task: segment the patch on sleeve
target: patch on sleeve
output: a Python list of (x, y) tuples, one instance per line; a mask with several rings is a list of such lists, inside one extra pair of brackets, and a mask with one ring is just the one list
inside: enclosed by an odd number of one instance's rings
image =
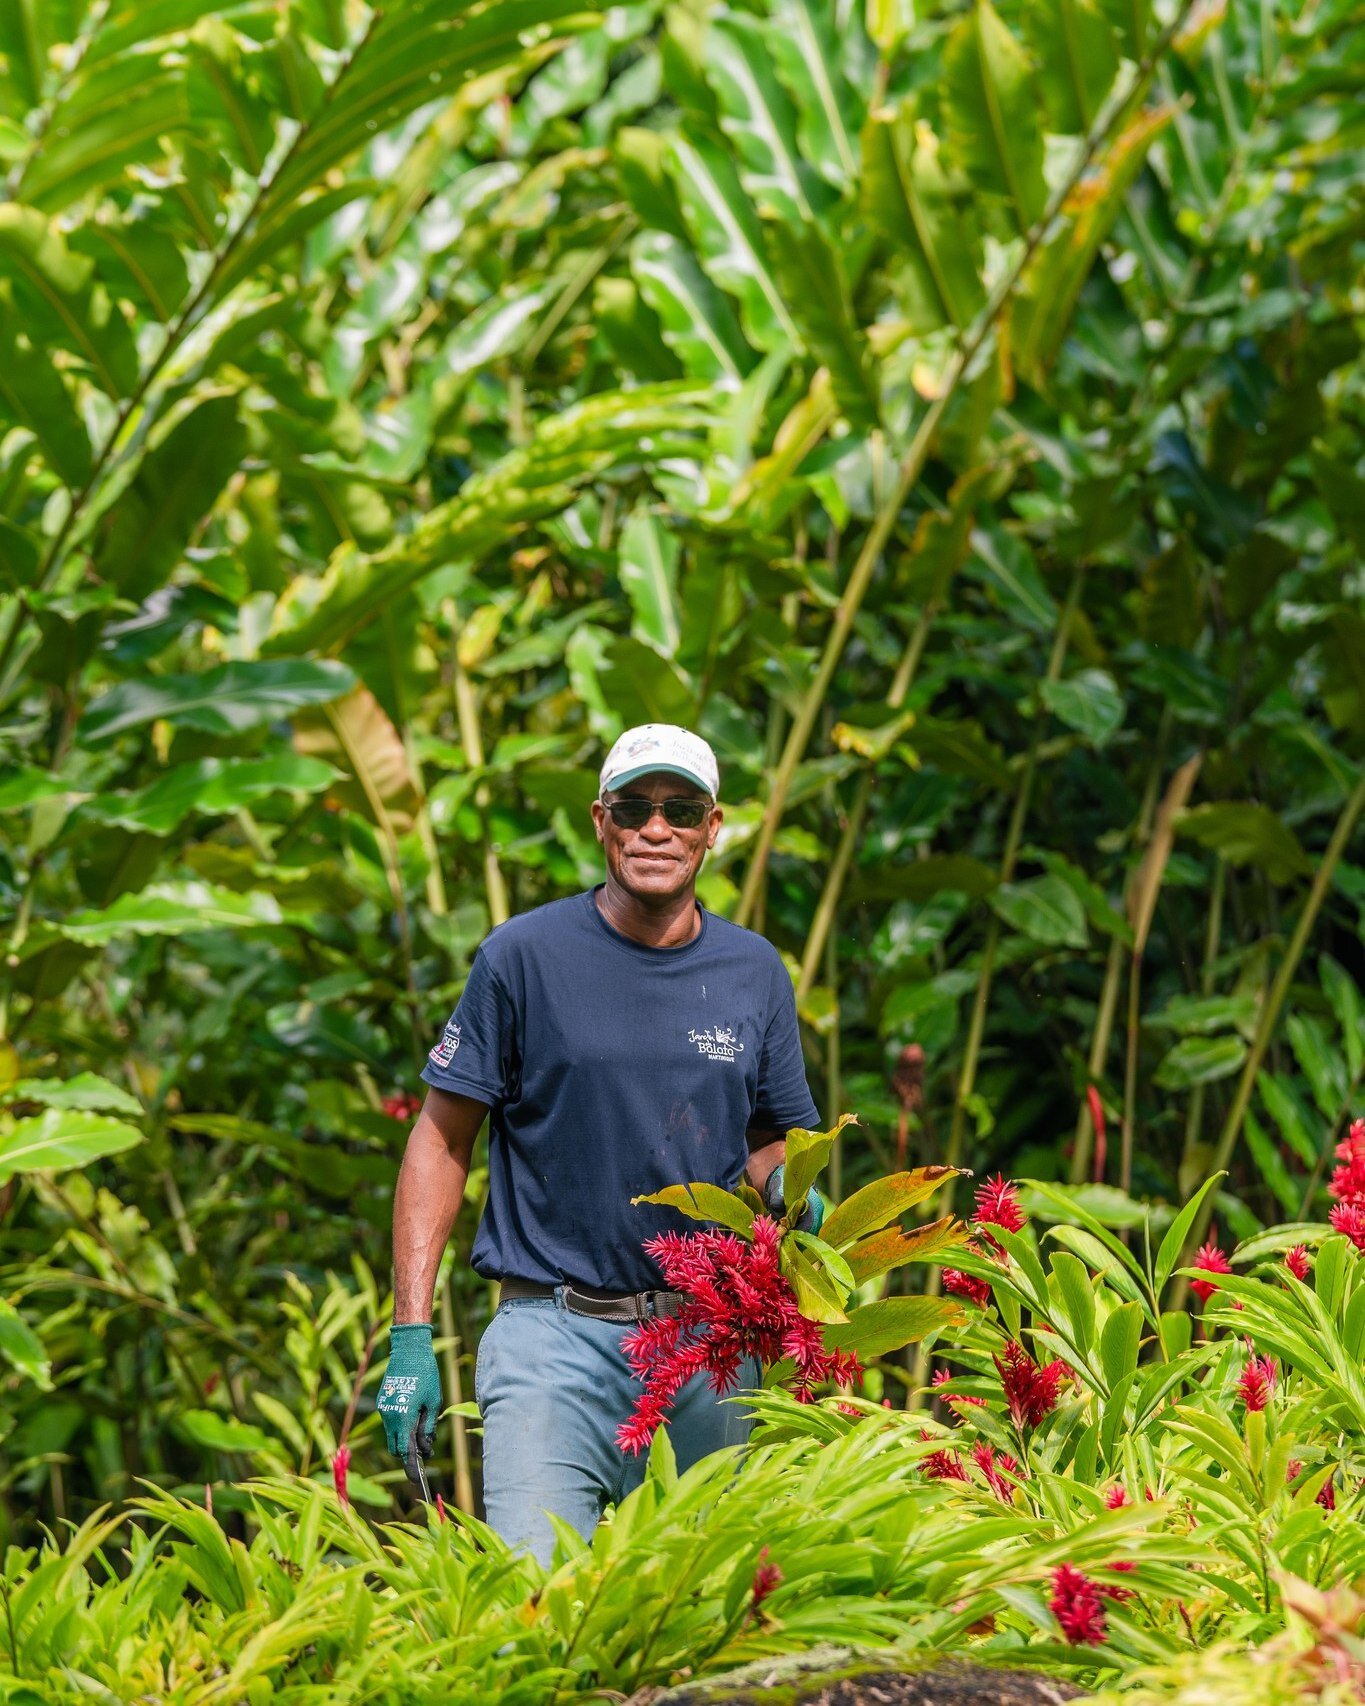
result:
[(441, 1068), (448, 1067), (460, 1044), (460, 1026), (452, 1019), (446, 1026), (439, 1042), (429, 1053), (431, 1063)]

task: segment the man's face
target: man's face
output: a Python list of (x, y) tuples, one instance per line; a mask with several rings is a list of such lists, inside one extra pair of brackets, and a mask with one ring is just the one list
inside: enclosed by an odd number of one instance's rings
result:
[[(643, 900), (665, 901), (685, 892), (695, 880), (707, 850), (714, 845), (722, 820), (722, 810), (714, 805), (697, 828), (680, 828), (669, 824), (661, 811), (655, 811), (640, 829), (618, 828), (601, 801), (593, 801), (592, 813), (597, 835), (604, 848), (609, 874), (623, 889)], [(657, 803), (669, 798), (707, 799), (705, 792), (679, 776), (660, 772), (646, 775), (608, 793), (609, 800), (636, 798)]]

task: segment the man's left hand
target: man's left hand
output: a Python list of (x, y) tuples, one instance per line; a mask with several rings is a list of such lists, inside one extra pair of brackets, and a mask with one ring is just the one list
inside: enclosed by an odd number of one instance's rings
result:
[[(818, 1234), (827, 1210), (827, 1204), (821, 1193), (813, 1185), (809, 1190), (801, 1213), (795, 1224), (796, 1230)], [(781, 1220), (787, 1212), (783, 1197), (784, 1175), (784, 1163), (779, 1163), (768, 1177), (763, 1193), (766, 1207), (774, 1219)]]

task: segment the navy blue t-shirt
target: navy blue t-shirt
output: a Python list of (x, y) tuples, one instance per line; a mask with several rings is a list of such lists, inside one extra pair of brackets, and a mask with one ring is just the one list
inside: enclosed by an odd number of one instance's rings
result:
[(631, 940), (605, 922), (590, 891), (534, 909), (495, 928), (479, 947), (460, 1001), (420, 1076), (431, 1085), (490, 1105), (489, 1188), (470, 1260), (479, 1274), (629, 1291), (662, 1286), (662, 1274), (640, 1245), (659, 1232), (694, 1225), (674, 1210), (629, 1201), (672, 1184), (703, 1180), (733, 1189), (748, 1157), (746, 1130), (814, 1128), (819, 1118), (806, 1081), (791, 980), (776, 950), (766, 939), (700, 908), (700, 933), (679, 947), (652, 948)]

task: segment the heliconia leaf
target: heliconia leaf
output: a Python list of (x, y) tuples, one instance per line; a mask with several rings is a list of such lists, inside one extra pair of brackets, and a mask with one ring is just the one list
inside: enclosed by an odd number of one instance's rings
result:
[(346, 666), (331, 660), (284, 659), (230, 662), (199, 674), (169, 675), (120, 683), (92, 704), (79, 727), (82, 739), (95, 745), (157, 719), (214, 734), (238, 734), (306, 706), (330, 701), (351, 690), (356, 678)]
[(76, 941), (99, 947), (122, 935), (181, 935), (209, 929), (259, 927), (281, 923), (284, 915), (275, 896), (261, 893), (241, 893), (196, 881), (162, 883), (121, 897), (105, 909), (73, 912), (52, 926), (59, 934)]
[(965, 1169), (933, 1165), (891, 1175), (864, 1186), (827, 1214), (820, 1230), (824, 1241), (844, 1251), (856, 1239), (889, 1223), (903, 1212), (929, 1196), (947, 1180), (965, 1174)]
[(314, 761), (323, 760), (336, 767), (342, 776), (329, 792), (338, 803), (379, 822), (386, 820), (400, 833), (409, 828), (420, 803), (420, 794), (402, 738), (375, 696), (361, 684), (326, 706), (304, 711), (296, 715), (294, 738), (298, 751)]
[(671, 1185), (655, 1193), (633, 1197), (632, 1204), (646, 1203), (674, 1208), (691, 1219), (708, 1223), (718, 1222), (743, 1236), (751, 1236), (755, 1215), (753, 1210), (734, 1193), (706, 1182)]
[(843, 1251), (855, 1283), (859, 1284), (911, 1262), (926, 1259), (965, 1242), (968, 1236), (968, 1228), (950, 1216), (908, 1230), (900, 1226), (889, 1226), (851, 1244), (845, 1244)]
[(911, 330), (921, 334), (948, 324), (965, 329), (984, 301), (985, 293), (977, 268), (981, 240), (971, 207), (952, 195), (940, 157), (940, 142), (928, 125), (917, 123), (912, 105), (907, 102), (894, 111), (873, 111), (861, 136), (864, 160), (862, 206), (869, 223), (892, 246), (889, 265)]
[(1019, 18), (1035, 62), (1037, 78), (1048, 117), (1048, 128), (1052, 133), (1082, 135), (1088, 131), (1119, 71), (1119, 55), (1113, 30), (1094, 0), (1026, 0)]
[(1248, 1053), (1248, 1046), (1241, 1036), (1187, 1036), (1173, 1046), (1160, 1063), (1154, 1075), (1154, 1083), (1165, 1089), (1182, 1090), (1230, 1076), (1241, 1066)]
[(1083, 905), (1070, 886), (1060, 876), (1048, 874), (1028, 881), (1001, 884), (990, 897), (990, 905), (1003, 921), (1041, 945), (1084, 948), (1089, 940)]
[(54, 1078), (20, 1078), (0, 1092), (0, 1102), (35, 1102), (47, 1107), (88, 1111), (110, 1111), (140, 1117), (144, 1110), (141, 1103), (126, 1090), (91, 1072), (84, 1072), (66, 1080)]
[(867, 340), (857, 323), (839, 257), (818, 226), (773, 219), (765, 223), (778, 282), (807, 352), (829, 370), (832, 389), (846, 419), (854, 426), (872, 429), (880, 420), (876, 370)]
[(960, 163), (977, 187), (1006, 208), (1006, 224), (1022, 235), (1040, 218), (1048, 199), (1044, 174), (1043, 118), (1035, 78), (1027, 53), (988, 0), (975, 0), (970, 12), (954, 27), (944, 54), (945, 91), (944, 106), (948, 120), (948, 137), (954, 161)]
[(42, 1341), (12, 1305), (0, 1298), (0, 1357), (20, 1374), (33, 1381), (40, 1390), (47, 1391), (53, 1390), (50, 1375), (51, 1364), (45, 1353)]
[(681, 628), (677, 598), (679, 544), (659, 516), (639, 508), (628, 517), (621, 530), (618, 543), (618, 572), (634, 612), (634, 633), (667, 657), (675, 656), (680, 640)]
[(856, 1123), (856, 1115), (846, 1113), (841, 1115), (833, 1128), (818, 1133), (794, 1127), (786, 1133), (785, 1162), (783, 1175), (784, 1203), (788, 1211), (795, 1209), (805, 1200), (811, 1186), (826, 1163), (834, 1143), (848, 1124)]
[(16, 1122), (9, 1131), (0, 1135), (0, 1184), (18, 1172), (57, 1171), (85, 1165), (143, 1142), (143, 1134), (124, 1122), (81, 1110), (50, 1108), (41, 1115)]
[(828, 1326), (822, 1336), (827, 1348), (852, 1350), (865, 1362), (894, 1352), (939, 1330), (963, 1325), (967, 1314), (961, 1306), (949, 1300), (917, 1296), (882, 1299), (853, 1309), (845, 1324)]

